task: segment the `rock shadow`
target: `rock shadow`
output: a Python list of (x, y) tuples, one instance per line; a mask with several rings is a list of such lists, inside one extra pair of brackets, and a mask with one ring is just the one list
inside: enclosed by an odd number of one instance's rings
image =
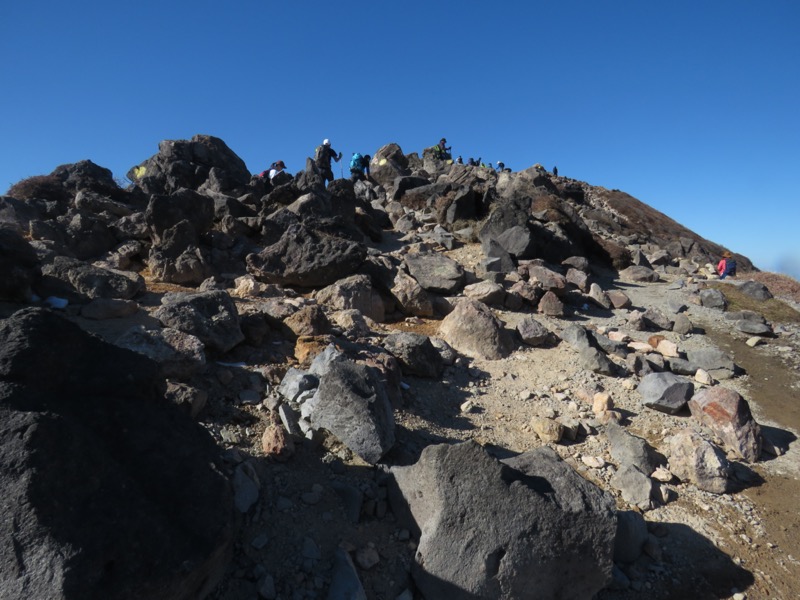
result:
[[(660, 561), (643, 554), (635, 563), (616, 565), (629, 579), (626, 585), (605, 589), (596, 596), (596, 600), (616, 600), (638, 597), (654, 600), (717, 600), (731, 597), (733, 587), (743, 592), (755, 582), (754, 574), (738, 564), (727, 554), (715, 546), (712, 541), (683, 523), (657, 523), (656, 534), (662, 553)], [(643, 585), (646, 577), (649, 585)], [(659, 580), (653, 583), (650, 578)]]

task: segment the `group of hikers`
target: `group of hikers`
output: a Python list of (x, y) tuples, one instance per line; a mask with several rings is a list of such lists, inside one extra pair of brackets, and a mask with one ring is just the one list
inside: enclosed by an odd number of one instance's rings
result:
[[(317, 169), (322, 176), (325, 184), (334, 180), (331, 161), (340, 162), (343, 156), (341, 152), (333, 150), (329, 139), (324, 139), (322, 144), (315, 149), (314, 163)], [(353, 181), (366, 180), (369, 176), (370, 156), (355, 152), (351, 157), (349, 166), (350, 176)], [(453, 162), (451, 148), (447, 146), (447, 138), (441, 138), (438, 144), (430, 148), (435, 159)], [(489, 163), (482, 163), (480, 156), (477, 160), (470, 157), (466, 163), (469, 166), (477, 166), (492, 169), (498, 172), (511, 172), (502, 161), (497, 161), (496, 167)], [(267, 178), (271, 181), (286, 168), (283, 161), (276, 161), (271, 164), (268, 170), (262, 172), (259, 176), (263, 178)], [(465, 164), (462, 157), (458, 156), (454, 163), (459, 164)], [(558, 176), (557, 167), (553, 167), (553, 175)]]

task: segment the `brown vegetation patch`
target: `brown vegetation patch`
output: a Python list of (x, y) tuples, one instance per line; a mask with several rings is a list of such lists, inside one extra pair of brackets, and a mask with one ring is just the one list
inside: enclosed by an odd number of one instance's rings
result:
[(734, 311), (747, 310), (759, 313), (772, 323), (800, 323), (800, 313), (781, 299), (775, 298), (764, 301), (757, 300), (745, 294), (735, 286), (717, 282), (709, 285), (721, 291), (725, 296), (728, 302), (728, 311)]
[(27, 178), (20, 181), (11, 186), (5, 194), (19, 200), (41, 199), (60, 202), (66, 202), (70, 200), (70, 195), (67, 190), (63, 187), (61, 180), (57, 177), (52, 175), (41, 175)]

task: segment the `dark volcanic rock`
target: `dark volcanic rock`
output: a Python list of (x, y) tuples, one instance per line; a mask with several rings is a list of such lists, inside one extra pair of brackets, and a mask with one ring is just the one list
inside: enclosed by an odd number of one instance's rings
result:
[(500, 463), (474, 442), (428, 446), (414, 466), (392, 468), (396, 487), (389, 496), (394, 510), (420, 537), (412, 573), (415, 583), (426, 598), (448, 598), (454, 600), (541, 598), (590, 598), (605, 585), (610, 577), (616, 524), (613, 500), (610, 496), (580, 477), (549, 448), (543, 447)]
[(464, 286), (465, 274), (461, 265), (443, 254), (433, 253), (418, 253), (405, 256), (405, 262), (412, 277), (417, 280), (422, 288), (428, 291), (447, 295), (459, 292)]
[(261, 253), (248, 255), (246, 259), (248, 272), (258, 279), (267, 283), (274, 283), (307, 287), (322, 287), (353, 273), (360, 267), (366, 256), (366, 250), (361, 244), (318, 232), (296, 223), (289, 227), (278, 242), (264, 249)]
[(394, 420), (390, 399), (376, 369), (345, 359), (339, 359), (331, 362), (320, 378), (320, 384), (315, 396), (304, 403), (303, 411), (315, 428), (324, 428), (369, 464), (376, 464), (395, 443)]
[(210, 291), (206, 292), (190, 293), (178, 292), (165, 294), (161, 301), (163, 305), (151, 314), (165, 325), (195, 336), (209, 349), (222, 353), (227, 352), (245, 339), (240, 327), (237, 309), (231, 297), (225, 291)]
[(19, 301), (27, 300), (31, 295), (31, 287), (38, 277), (39, 273), (37, 265), (38, 261), (36, 253), (27, 240), (23, 238), (21, 234), (10, 227), (2, 226), (0, 230), (0, 298), (8, 300)]
[(42, 267), (42, 279), (37, 289), (41, 296), (51, 295), (64, 296), (72, 300), (84, 300), (92, 298), (106, 298), (129, 299), (145, 289), (144, 279), (136, 273), (119, 271), (97, 267), (79, 260), (58, 256), (51, 263)]
[(221, 472), (218, 449), (206, 432), (164, 397), (165, 385), (157, 364), (143, 356), (105, 343), (52, 312), (27, 308), (0, 323), (0, 475), (3, 492), (0, 502), (0, 578), (4, 600), (56, 599), (183, 600), (202, 599), (221, 577), (233, 548), (233, 507), (231, 487)]

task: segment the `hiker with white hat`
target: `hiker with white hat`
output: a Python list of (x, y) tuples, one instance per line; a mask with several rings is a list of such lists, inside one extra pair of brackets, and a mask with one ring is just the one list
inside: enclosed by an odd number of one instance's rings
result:
[(334, 176), (331, 167), (331, 158), (337, 162), (341, 160), (342, 156), (341, 152), (337, 154), (331, 147), (329, 139), (324, 139), (322, 145), (316, 149), (314, 162), (316, 166), (323, 178), (325, 184), (334, 179)]

